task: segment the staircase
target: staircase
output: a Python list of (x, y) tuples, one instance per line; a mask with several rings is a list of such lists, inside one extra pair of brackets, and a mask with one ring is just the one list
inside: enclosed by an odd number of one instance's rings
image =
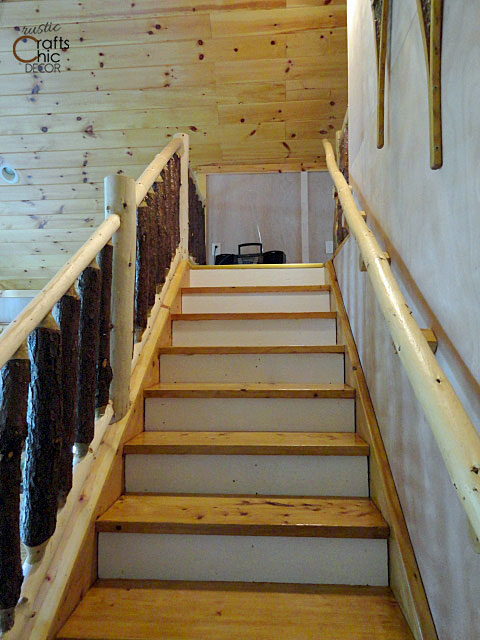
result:
[(181, 312), (171, 316), (171, 345), (160, 349), (160, 382), (145, 392), (145, 430), (124, 446), (125, 493), (98, 519), (98, 579), (57, 637), (63, 640), (240, 639), (404, 640), (413, 638), (389, 586), (388, 555), (388, 526), (369, 496), (368, 446), (355, 432), (355, 390), (345, 384), (343, 344), (337, 344), (336, 314), (331, 311), (330, 290), (320, 266), (295, 267), (192, 268), (189, 287), (182, 289)]

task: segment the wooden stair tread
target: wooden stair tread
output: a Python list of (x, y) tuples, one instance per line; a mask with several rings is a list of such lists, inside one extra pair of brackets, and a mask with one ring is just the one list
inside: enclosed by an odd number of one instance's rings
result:
[(190, 270), (220, 270), (243, 269), (287, 269), (306, 268), (324, 269), (324, 263), (283, 263), (281, 264), (249, 264), (227, 265), (204, 265), (190, 264)]
[(314, 353), (334, 353), (345, 354), (345, 345), (328, 345), (306, 346), (284, 345), (286, 346), (204, 346), (200, 347), (192, 346), (180, 346), (176, 347), (170, 346), (160, 348), (158, 352), (161, 355), (191, 355), (236, 354), (291, 354)]
[(58, 635), (58, 640), (191, 640), (195, 638), (199, 640), (298, 640), (302, 638), (315, 638), (328, 640), (413, 640), (400, 608), (389, 588), (375, 587), (353, 587), (227, 583), (199, 583), (121, 580), (113, 581), (101, 580), (92, 587)]
[(210, 320), (234, 320), (238, 319), (247, 320), (261, 320), (274, 319), (278, 320), (293, 319), (301, 320), (304, 319), (335, 319), (337, 316), (336, 312), (328, 311), (322, 312), (277, 312), (243, 313), (239, 312), (231, 313), (199, 313), (171, 314), (171, 321), (187, 321)]
[(247, 293), (292, 293), (315, 292), (326, 292), (330, 291), (330, 285), (285, 285), (269, 286), (261, 285), (255, 286), (230, 286), (190, 287), (182, 288), (181, 295), (204, 294), (224, 294)]
[(388, 526), (371, 500), (367, 498), (250, 496), (173, 495), (151, 494), (128, 494), (120, 497), (97, 521), (97, 530), (103, 532), (251, 535), (263, 535), (351, 538), (388, 538)]
[(268, 432), (188, 432), (146, 431), (136, 436), (124, 445), (123, 454), (147, 455), (152, 454), (230, 455), (234, 454), (249, 455), (324, 455), (347, 456), (367, 456), (369, 451), (368, 444), (355, 433)]
[(355, 398), (355, 389), (345, 384), (296, 384), (274, 383), (186, 383), (160, 383), (144, 390), (145, 397), (174, 397), (183, 398), (187, 397), (246, 398), (275, 398), (279, 397), (290, 398)]

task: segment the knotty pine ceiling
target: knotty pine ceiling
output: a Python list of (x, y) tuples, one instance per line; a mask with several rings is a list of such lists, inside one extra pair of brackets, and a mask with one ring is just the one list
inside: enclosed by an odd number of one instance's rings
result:
[[(326, 135), (332, 139), (343, 121), (347, 98), (346, 0), (34, 0), (4, 0), (0, 5), (0, 162), (8, 163), (20, 173), (18, 185), (0, 185), (0, 289), (38, 288), (80, 245), (103, 218), (103, 177), (119, 171), (135, 178), (177, 131), (189, 132), (193, 166), (214, 165), (214, 171), (240, 165), (324, 168), (321, 138)], [(69, 38), (70, 49), (61, 53), (61, 73), (25, 73), (25, 65), (12, 56), (12, 45), (24, 28), (51, 22), (60, 26), (55, 34), (36, 36)], [(32, 43), (18, 44), (23, 58)]]

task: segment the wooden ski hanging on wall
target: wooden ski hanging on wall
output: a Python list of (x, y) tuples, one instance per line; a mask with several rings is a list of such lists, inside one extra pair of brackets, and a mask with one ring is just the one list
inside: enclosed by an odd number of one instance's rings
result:
[(387, 45), (388, 22), (389, 0), (372, 0), (372, 11), (374, 23), (377, 67), (377, 147), (381, 149), (384, 145), (384, 109), (385, 87), (385, 73)]
[(428, 87), (429, 115), (430, 143), (430, 165), (433, 170), (442, 167), (442, 124), (441, 101), (441, 54), (442, 34), (443, 0), (417, 0), (418, 12), (421, 28), (427, 69)]

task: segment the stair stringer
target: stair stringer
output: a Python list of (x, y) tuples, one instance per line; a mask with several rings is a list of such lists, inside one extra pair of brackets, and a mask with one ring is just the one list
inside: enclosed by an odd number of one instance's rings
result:
[(370, 495), (390, 527), (389, 544), (389, 576), (390, 586), (414, 635), (416, 640), (438, 640), (437, 634), (401, 506), (381, 434), (355, 342), (332, 260), (325, 263), (325, 282), (331, 286), (331, 310), (337, 312), (338, 322), (337, 326), (338, 342), (345, 345), (345, 383), (356, 389), (356, 432), (370, 445), (369, 471)]

